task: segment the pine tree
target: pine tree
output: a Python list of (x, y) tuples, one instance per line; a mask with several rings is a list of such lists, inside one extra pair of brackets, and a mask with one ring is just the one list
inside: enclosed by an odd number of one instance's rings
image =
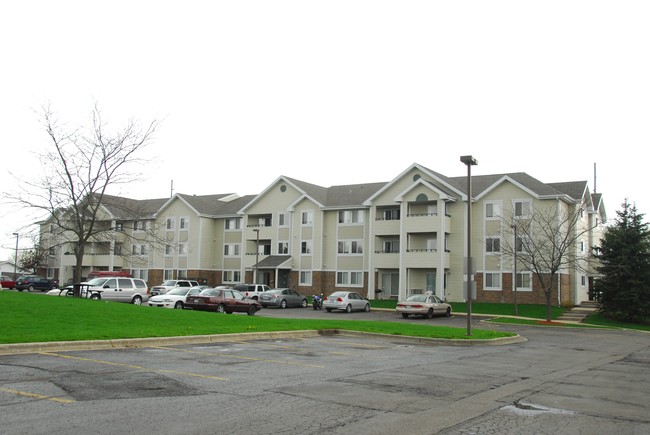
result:
[(650, 323), (650, 232), (647, 224), (643, 222), (643, 214), (637, 213), (636, 207), (629, 204), (626, 200), (622, 205), (623, 209), (617, 212), (617, 218), (614, 225), (607, 229), (595, 254), (601, 264), (598, 270), (601, 276), (596, 282), (596, 291), (601, 293), (602, 313), (606, 316), (619, 320), (643, 323)]

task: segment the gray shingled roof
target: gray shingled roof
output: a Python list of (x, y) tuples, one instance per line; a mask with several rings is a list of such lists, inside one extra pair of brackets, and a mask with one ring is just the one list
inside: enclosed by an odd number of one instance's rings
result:
[[(582, 199), (582, 191), (576, 196), (576, 187), (578, 182), (555, 183), (555, 185), (564, 187), (567, 191), (560, 190), (552, 184), (546, 184), (527, 174), (522, 172), (513, 173), (482, 175), (472, 176), (472, 192), (473, 196), (478, 196), (501, 179), (506, 176), (510, 178), (538, 195), (543, 196), (569, 195), (572, 199)], [(455, 177), (450, 179), (462, 192), (467, 193), (467, 177)]]
[(360, 205), (367, 199), (387, 184), (385, 182), (345, 185), (341, 185), (328, 187), (324, 187), (308, 183), (285, 176), (284, 178), (288, 180), (320, 204), (326, 207), (332, 207)]
[(117, 219), (129, 220), (138, 219), (151, 218), (155, 212), (167, 202), (168, 198), (138, 200), (110, 195), (103, 195), (102, 200), (102, 205)]
[(587, 189), (588, 184), (587, 181), (574, 181), (572, 182), (549, 183), (549, 185), (559, 191), (568, 195), (572, 198), (577, 200), (581, 200)]
[(202, 195), (200, 196), (195, 195), (177, 194), (200, 214), (212, 216), (236, 214), (242, 207), (253, 199), (257, 195), (249, 195), (229, 200), (223, 200), (233, 195), (233, 194)]

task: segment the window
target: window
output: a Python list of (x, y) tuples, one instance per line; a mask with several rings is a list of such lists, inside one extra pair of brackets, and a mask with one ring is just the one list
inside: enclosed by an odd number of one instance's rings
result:
[(134, 221), (134, 223), (133, 227), (134, 231), (145, 231), (147, 226), (146, 223), (146, 221)]
[(437, 202), (433, 203), (431, 203), (427, 205), (427, 214), (430, 216), (436, 216), (437, 214)]
[(54, 278), (55, 270), (54, 268), (47, 268), (46, 275), (46, 276), (48, 279), (52, 279)]
[(171, 245), (167, 244), (166, 246), (165, 244), (165, 255), (168, 256), (172, 255), (173, 253), (173, 247)]
[(169, 280), (173, 279), (173, 270), (169, 269), (165, 269), (163, 272), (163, 280)]
[(341, 286), (352, 286), (359, 287), (363, 286), (363, 272), (357, 271), (346, 271), (342, 272), (337, 272), (337, 280), (336, 285)]
[(187, 270), (185, 269), (178, 269), (177, 272), (177, 279), (187, 279)]
[(227, 270), (223, 271), (223, 282), (235, 283), (239, 283), (241, 280), (241, 274), (239, 270)]
[(400, 247), (399, 240), (392, 240), (390, 241), (385, 241), (384, 244), (384, 253), (399, 253)]
[(338, 221), (341, 224), (359, 224), (363, 223), (363, 210), (351, 210), (349, 211), (340, 211)]
[(500, 218), (502, 214), (501, 210), (502, 206), (501, 203), (486, 203), (485, 206), (485, 215), (486, 219), (491, 219)]
[(54, 247), (50, 247), (48, 250), (48, 254), (51, 256), (55, 255), (55, 249)]
[(313, 211), (303, 211), (301, 215), (301, 221), (302, 225), (311, 226), (313, 223)]
[(586, 286), (586, 277), (585, 275), (581, 275), (581, 286), (584, 287)]
[(241, 218), (230, 218), (225, 220), (225, 226), (226, 230), (237, 230), (241, 228)]
[(185, 217), (181, 217), (179, 222), (179, 226), (180, 230), (188, 230), (189, 228), (189, 218)]
[(114, 255), (118, 256), (122, 255), (122, 244), (120, 243), (116, 243), (114, 246)]
[(487, 237), (486, 240), (486, 253), (496, 253), (500, 252), (500, 238), (498, 237)]
[(311, 254), (312, 248), (312, 241), (303, 241), (301, 244), (301, 253), (304, 254)]
[(148, 279), (148, 269), (133, 269), (132, 268), (131, 273), (134, 279), (135, 278), (141, 279), (147, 281)]
[(392, 209), (384, 210), (383, 215), (384, 213), (384, 219), (387, 220), (400, 220), (400, 210), (401, 209), (397, 208), (396, 209)]
[(288, 222), (288, 218), (287, 214), (283, 213), (279, 213), (278, 218), (278, 225), (281, 227), (286, 227), (290, 224)]
[(516, 279), (516, 284), (517, 290), (530, 290), (532, 289), (531, 284), (531, 279), (532, 277), (530, 272), (521, 272), (523, 273), (518, 273)]
[(285, 241), (281, 241), (283, 242), (278, 242), (278, 254), (288, 254), (289, 252), (289, 243)]
[(363, 241), (352, 240), (347, 240), (345, 241), (338, 241), (338, 254), (363, 254)]
[(132, 244), (132, 255), (145, 255), (147, 254), (146, 245), (142, 244), (143, 245), (138, 245), (134, 244), (133, 246)]
[(515, 217), (523, 218), (530, 217), (531, 213), (531, 201), (515, 201), (514, 204), (514, 211)]
[(123, 222), (116, 222), (115, 230), (118, 231), (123, 231)]
[(501, 290), (501, 273), (497, 272), (484, 272), (484, 289), (496, 289)]
[(300, 271), (300, 275), (299, 282), (300, 285), (311, 285), (312, 283), (312, 272), (310, 271)]
[(585, 252), (585, 242), (581, 241), (580, 244), (580, 252), (583, 253)]
[(240, 254), (240, 245), (238, 244), (228, 244), (224, 245), (224, 255), (227, 256), (239, 256)]
[(166, 221), (166, 230), (170, 231), (175, 229), (175, 220), (172, 216), (172, 218), (167, 218)]
[(187, 255), (187, 244), (185, 243), (179, 243), (178, 246), (178, 251), (179, 255), (183, 255), (183, 256)]

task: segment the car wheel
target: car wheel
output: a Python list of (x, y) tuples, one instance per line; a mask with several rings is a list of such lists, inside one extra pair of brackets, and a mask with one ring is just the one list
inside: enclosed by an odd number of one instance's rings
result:
[(352, 308), (350, 304), (348, 304), (345, 309), (346, 312), (349, 313), (352, 311)]
[(409, 314), (407, 313), (402, 313), (402, 317), (406, 319), (407, 318), (409, 317)]
[(183, 309), (184, 307), (184, 305), (182, 301), (177, 301), (174, 306), (174, 309)]
[(434, 314), (433, 310), (434, 309), (430, 308), (427, 313), (426, 316), (427, 319), (432, 319)]
[(447, 318), (448, 317), (451, 317), (451, 307), (448, 307), (445, 314)]
[(303, 299), (301, 305), (302, 308), (306, 308), (308, 304), (308, 303), (307, 299)]
[(248, 310), (247, 313), (247, 315), (252, 316), (254, 316), (256, 312), (256, 310), (255, 306), (251, 305)]
[(139, 296), (137, 295), (132, 299), (131, 303), (135, 305), (142, 305), (142, 298)]
[(219, 313), (224, 313), (225, 311), (225, 306), (223, 304), (219, 304), (216, 308), (216, 312)]
[(24, 290), (22, 289), (18, 289), (19, 292), (22, 292)]
[(369, 312), (371, 308), (370, 306), (371, 305), (367, 303), (364, 308), (365, 313), (366, 312)]
[(332, 308), (326, 308), (327, 313), (328, 312), (332, 312)]
[(100, 300), (101, 298), (99, 294), (95, 293), (93, 294), (91, 294), (90, 299), (95, 300)]
[(280, 304), (280, 308), (283, 309), (287, 307), (287, 303), (285, 299), (281, 300)]
[(31, 285), (27, 288), (29, 292), (31, 292), (36, 288), (32, 285)]

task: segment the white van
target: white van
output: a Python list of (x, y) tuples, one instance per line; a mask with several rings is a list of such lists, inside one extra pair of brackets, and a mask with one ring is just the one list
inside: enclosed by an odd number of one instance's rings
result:
[(148, 300), (148, 287), (145, 281), (141, 279), (128, 278), (124, 277), (102, 277), (93, 279), (83, 284), (83, 286), (88, 286), (88, 290), (91, 299), (131, 303), (136, 305), (140, 305)]

